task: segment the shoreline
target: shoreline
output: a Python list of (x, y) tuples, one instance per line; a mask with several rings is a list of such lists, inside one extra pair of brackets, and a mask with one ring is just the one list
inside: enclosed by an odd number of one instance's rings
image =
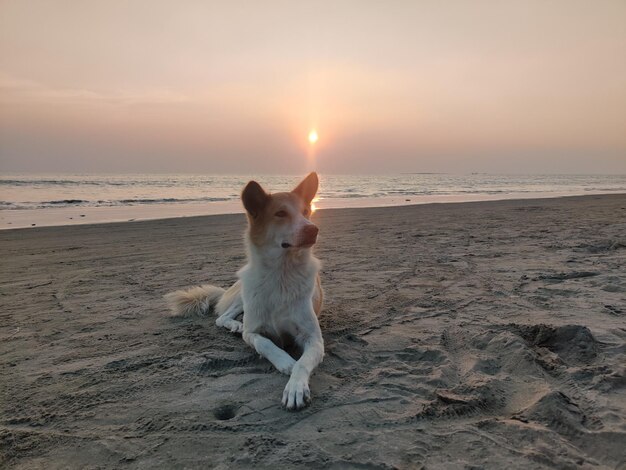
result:
[[(147, 221), (234, 214), (244, 213), (240, 201), (236, 199), (231, 201), (204, 203), (184, 203), (111, 207), (68, 207), (24, 210), (20, 209), (0, 211), (0, 231), (42, 227), (55, 227)], [(435, 204), (455, 204), (515, 200), (552, 199), (568, 197), (580, 197), (606, 195), (620, 195), (626, 193), (611, 191), (583, 192), (515, 192), (504, 194), (459, 194), (368, 198), (346, 198), (326, 199), (316, 202), (317, 210), (336, 209), (350, 209), (388, 207), (400, 207)]]

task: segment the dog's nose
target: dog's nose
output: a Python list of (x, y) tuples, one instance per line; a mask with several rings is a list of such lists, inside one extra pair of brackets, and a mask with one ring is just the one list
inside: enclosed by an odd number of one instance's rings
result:
[(309, 238), (314, 239), (317, 237), (319, 230), (317, 226), (313, 224), (309, 224), (304, 227), (303, 231), (306, 238)]

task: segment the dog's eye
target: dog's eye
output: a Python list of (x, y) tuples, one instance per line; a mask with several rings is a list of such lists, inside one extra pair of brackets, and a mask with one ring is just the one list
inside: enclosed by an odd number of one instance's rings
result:
[(287, 212), (283, 210), (276, 212), (275, 215), (277, 217), (285, 217), (287, 216)]
[(307, 208), (306, 207), (303, 211), (303, 215), (306, 216), (308, 216), (310, 212), (311, 211)]

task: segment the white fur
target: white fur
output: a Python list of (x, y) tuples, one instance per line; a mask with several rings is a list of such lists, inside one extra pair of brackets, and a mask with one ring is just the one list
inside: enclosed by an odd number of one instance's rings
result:
[[(304, 407), (310, 399), (309, 378), (312, 371), (323, 360), (324, 346), (321, 330), (313, 306), (313, 298), (316, 280), (321, 264), (311, 253), (311, 249), (304, 249), (296, 256), (274, 256), (259, 250), (249, 242), (249, 263), (237, 273), (242, 282), (242, 295), (245, 314), (243, 324), (243, 339), (261, 355), (270, 361), (280, 372), (291, 375), (283, 394), (282, 404), (289, 409), (298, 409)], [(268, 338), (278, 340), (285, 335), (291, 336), (303, 351), (302, 355), (297, 362)]]
[[(321, 307), (322, 293), (318, 278), (321, 263), (312, 255), (312, 250), (305, 232), (313, 224), (304, 216), (302, 206), (307, 207), (317, 190), (317, 175), (311, 173), (295, 191), (302, 190), (305, 194), (294, 202), (289, 198), (283, 197), (276, 211), (286, 211), (289, 215), (288, 223), (284, 219), (267, 224), (262, 236), (253, 243), (248, 230), (245, 241), (249, 261), (238, 273), (239, 281), (228, 290), (219, 292), (211, 286), (204, 286), (186, 291), (178, 291), (165, 296), (175, 315), (203, 312), (213, 306), (219, 316), (216, 320), (216, 325), (234, 332), (242, 332), (244, 341), (272, 363), (278, 371), (290, 376), (282, 397), (282, 404), (288, 409), (301, 409), (310, 401), (309, 378), (312, 372), (322, 360), (324, 355), (324, 343), (316, 312)], [(279, 347), (285, 337), (291, 338), (302, 351), (301, 357), (296, 361), (284, 350)], [(242, 323), (236, 319), (244, 311)]]

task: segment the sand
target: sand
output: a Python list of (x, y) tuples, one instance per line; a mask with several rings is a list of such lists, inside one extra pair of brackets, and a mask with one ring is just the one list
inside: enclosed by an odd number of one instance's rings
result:
[(124, 223), (0, 231), (1, 379), (0, 466), (15, 468), (326, 468), (426, 468), (430, 469), (529, 468), (626, 468), (626, 195), (319, 211), (314, 216), (322, 231), (316, 253), (324, 264), (322, 277), (327, 299), (321, 318), (327, 357), (312, 377), (313, 405), (298, 413), (281, 410), (280, 399), (286, 380), (237, 336), (215, 327), (212, 318), (168, 319), (162, 295), (170, 290), (208, 281), (227, 287), (244, 261), (242, 247), (243, 215), (230, 215)]

